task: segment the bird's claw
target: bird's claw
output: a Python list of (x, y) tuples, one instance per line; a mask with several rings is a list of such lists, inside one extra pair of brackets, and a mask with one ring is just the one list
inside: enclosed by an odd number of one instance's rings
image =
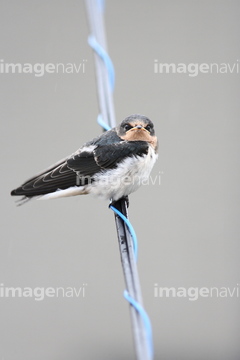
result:
[(115, 205), (118, 201), (123, 200), (126, 202), (127, 208), (129, 207), (129, 197), (127, 196), (125, 196), (120, 199), (116, 201), (111, 199), (109, 204), (109, 208), (112, 206), (116, 207), (115, 206)]

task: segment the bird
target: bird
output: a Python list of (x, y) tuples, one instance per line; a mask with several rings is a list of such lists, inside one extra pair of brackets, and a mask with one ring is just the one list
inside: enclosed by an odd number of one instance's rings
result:
[(61, 160), (23, 183), (22, 185), (11, 191), (11, 196), (23, 196), (19, 201), (20, 205), (33, 198), (42, 199), (51, 199), (78, 195), (91, 194), (103, 199), (108, 200), (113, 203), (122, 198), (128, 199), (128, 195), (135, 191), (140, 187), (142, 183), (148, 180), (151, 171), (158, 157), (158, 140), (155, 134), (154, 126), (152, 121), (144, 115), (135, 114), (127, 117), (117, 126), (86, 143), (71, 155)]

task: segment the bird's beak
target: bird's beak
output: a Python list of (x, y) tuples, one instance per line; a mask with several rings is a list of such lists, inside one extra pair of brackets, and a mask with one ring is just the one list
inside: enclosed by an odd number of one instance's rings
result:
[(141, 130), (148, 131), (141, 125), (137, 125), (135, 126), (131, 129), (132, 131), (135, 130)]

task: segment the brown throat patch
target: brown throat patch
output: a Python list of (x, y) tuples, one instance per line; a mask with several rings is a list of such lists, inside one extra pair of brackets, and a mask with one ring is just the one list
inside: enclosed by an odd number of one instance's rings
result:
[(156, 136), (151, 136), (146, 130), (142, 129), (130, 129), (123, 137), (122, 135), (122, 139), (129, 141), (145, 141), (151, 144), (155, 150), (157, 147), (157, 140)]

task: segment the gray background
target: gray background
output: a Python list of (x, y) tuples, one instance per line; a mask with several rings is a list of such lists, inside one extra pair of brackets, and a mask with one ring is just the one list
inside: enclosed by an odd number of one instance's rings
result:
[[(202, 298), (194, 302), (184, 298), (154, 298), (154, 285), (172, 287), (235, 287), (240, 283), (239, 264), (239, 113), (239, 74), (200, 74), (193, 78), (185, 74), (154, 74), (154, 61), (174, 63), (235, 63), (240, 55), (239, 32), (239, 1), (112, 1), (106, 3), (106, 21), (109, 49), (116, 71), (115, 105), (118, 122), (128, 115), (134, 113), (145, 114), (153, 120), (160, 140), (159, 159), (151, 175), (161, 175), (161, 185), (144, 186), (130, 197), (130, 217), (139, 238), (139, 269), (145, 306), (152, 321), (156, 359), (168, 360), (183, 359), (224, 359), (235, 360), (240, 358), (239, 326), (239, 298)], [(37, 172), (74, 151), (86, 141), (99, 134), (101, 130), (96, 121), (98, 110), (92, 53), (87, 44), (88, 29), (83, 1), (0, 1), (0, 23), (1, 59), (10, 63), (79, 63), (86, 59), (86, 74), (47, 74), (39, 79), (32, 74), (0, 74), (1, 152), (1, 215), (0, 282), (9, 287), (80, 287), (87, 282), (85, 298), (49, 298), (39, 301), (29, 298), (0, 298), (0, 358), (5, 360), (76, 359), (133, 359), (134, 355), (128, 306), (122, 295), (124, 286), (113, 215), (107, 203), (87, 196), (48, 201), (33, 201), (18, 208), (8, 192)]]

